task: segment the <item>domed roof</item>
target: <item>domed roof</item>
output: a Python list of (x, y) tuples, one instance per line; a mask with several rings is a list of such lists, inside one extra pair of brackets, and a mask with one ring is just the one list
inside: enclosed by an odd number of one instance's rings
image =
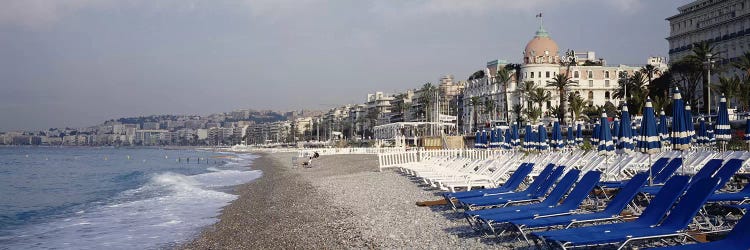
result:
[[(551, 60), (555, 60), (559, 54), (558, 46), (554, 40), (552, 40), (547, 32), (544, 28), (540, 26), (539, 30), (537, 30), (536, 34), (527, 44), (524, 51), (524, 56), (528, 64), (529, 63), (556, 63)], [(540, 56), (543, 62), (535, 62)]]

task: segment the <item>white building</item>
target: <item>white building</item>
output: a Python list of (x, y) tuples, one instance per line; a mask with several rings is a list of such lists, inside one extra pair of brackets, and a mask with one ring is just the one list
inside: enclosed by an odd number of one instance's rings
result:
[[(495, 77), (498, 71), (508, 64), (504, 61), (494, 61), (488, 62), (484, 70), (476, 73), (468, 80), (464, 89), (462, 118), (464, 126), (462, 131), (471, 132), (478, 128), (483, 128), (489, 120), (500, 120), (513, 121), (517, 118), (512, 112), (514, 105), (522, 105), (525, 111), (528, 107), (528, 100), (524, 100), (524, 95), (521, 91), (522, 83), (529, 82), (545, 90), (551, 96), (551, 100), (541, 106), (542, 116), (555, 116), (549, 113), (550, 109), (560, 105), (559, 93), (556, 88), (546, 86), (557, 74), (568, 74), (572, 80), (577, 82), (577, 86), (572, 86), (567, 92), (577, 93), (591, 105), (603, 106), (608, 102), (617, 105), (621, 100), (614, 98), (614, 93), (618, 87), (618, 77), (630, 75), (639, 70), (640, 66), (619, 65), (615, 66), (607, 66), (605, 60), (596, 58), (594, 52), (577, 53), (573, 52), (567, 53), (561, 57), (558, 45), (544, 28), (540, 26), (535, 35), (527, 44), (523, 52), (522, 64), (517, 68), (509, 70), (510, 80), (507, 84), (497, 82)], [(650, 58), (646, 63), (652, 63), (662, 69), (667, 69), (662, 59)], [(495, 104), (495, 110), (485, 112), (484, 107), (487, 100)], [(567, 62), (574, 58), (576, 62), (569, 67), (560, 65), (563, 60)], [(472, 98), (478, 98), (480, 102), (477, 108), (472, 103)], [(476, 122), (473, 116), (476, 108)]]
[[(693, 44), (705, 41), (713, 45), (721, 60), (717, 63), (724, 64), (735, 61), (746, 52), (750, 50), (750, 0), (698, 0), (678, 8), (679, 13), (666, 19), (670, 24), (670, 33), (667, 39), (669, 43), (669, 60), (674, 62), (690, 54)], [(726, 72), (732, 75), (738, 72)], [(730, 67), (730, 71), (736, 70)]]

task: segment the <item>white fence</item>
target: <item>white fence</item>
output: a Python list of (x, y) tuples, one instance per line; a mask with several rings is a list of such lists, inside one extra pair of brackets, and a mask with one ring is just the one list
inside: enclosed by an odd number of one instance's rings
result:
[(427, 158), (436, 157), (457, 157), (475, 159), (485, 159), (499, 155), (511, 153), (512, 152), (501, 150), (469, 149), (457, 149), (435, 150), (428, 150), (420, 149), (422, 150), (404, 151), (400, 152), (382, 153), (378, 153), (379, 166), (380, 170), (387, 168), (397, 167), (404, 164), (419, 162)]

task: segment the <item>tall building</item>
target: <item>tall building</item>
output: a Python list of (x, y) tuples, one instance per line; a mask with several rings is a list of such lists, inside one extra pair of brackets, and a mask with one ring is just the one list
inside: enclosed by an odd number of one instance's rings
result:
[[(670, 35), (666, 38), (669, 43), (669, 56), (670, 62), (674, 62), (690, 54), (693, 44), (705, 41), (713, 45), (721, 59), (717, 63), (724, 64), (736, 61), (741, 55), (750, 50), (750, 0), (698, 0), (678, 8), (679, 13), (670, 17), (666, 18), (670, 26)], [(732, 75), (736, 72), (728, 72)]]
[[(577, 83), (568, 89), (566, 93), (576, 93), (586, 101), (587, 105), (594, 106), (603, 106), (608, 103), (618, 105), (621, 100), (614, 97), (614, 93), (618, 88), (618, 79), (628, 76), (639, 70), (641, 66), (630, 66), (626, 65), (608, 66), (603, 58), (597, 58), (592, 50), (581, 53), (570, 51), (561, 55), (557, 44), (546, 30), (540, 25), (534, 36), (525, 46), (521, 65), (510, 65), (504, 60), (489, 61), (485, 68), (475, 73), (468, 79), (463, 91), (462, 110), (463, 132), (470, 132), (486, 127), (490, 120), (503, 120), (513, 122), (517, 117), (512, 113), (514, 109), (528, 110), (530, 106), (541, 109), (542, 117), (555, 117), (549, 111), (560, 106), (558, 89), (546, 86), (558, 74), (566, 74)], [(523, 92), (523, 86), (528, 83), (543, 90), (551, 98), (545, 103), (535, 103), (530, 101), (527, 94)], [(507, 66), (510, 81), (503, 83), (496, 80), (498, 70)], [(646, 62), (661, 69), (661, 73), (667, 68), (662, 59), (656, 58), (649, 58)]]

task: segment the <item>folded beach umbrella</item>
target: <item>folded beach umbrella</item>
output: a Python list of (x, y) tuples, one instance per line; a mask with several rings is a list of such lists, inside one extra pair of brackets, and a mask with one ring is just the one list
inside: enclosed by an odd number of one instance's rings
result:
[(598, 121), (594, 126), (590, 140), (592, 146), (598, 146), (599, 142), (600, 130), (600, 125)]
[(665, 113), (662, 109), (659, 115), (659, 122), (657, 126), (657, 131), (660, 137), (662, 144), (662, 148), (666, 149), (670, 148), (670, 141), (671, 143), (670, 135), (668, 131), (667, 120)]
[(496, 143), (497, 139), (497, 134), (495, 128), (491, 128), (488, 135), (488, 148), (493, 148), (497, 147)]
[(477, 131), (475, 135), (475, 139), (474, 148), (481, 148), (481, 131)]
[(699, 127), (696, 133), (695, 139), (695, 143), (698, 145), (707, 146), (709, 143), (706, 124), (705, 120), (701, 117), (699, 120)]
[(717, 141), (724, 143), (728, 142), (731, 138), (731, 133), (728, 114), (726, 99), (722, 93), (719, 104), (718, 115), (716, 122), (715, 129), (714, 133)]
[(504, 141), (503, 137), (503, 133), (502, 129), (498, 128), (496, 130), (496, 137), (495, 144), (496, 144), (495, 148), (500, 148), (502, 145)]
[(534, 145), (535, 145), (533, 137), (534, 137), (533, 134), (532, 128), (530, 124), (527, 124), (525, 128), (525, 134), (524, 141), (523, 145), (524, 149), (529, 150), (534, 149)]
[(748, 148), (750, 151), (750, 119), (746, 119), (746, 127), (745, 131), (744, 138), (743, 138), (746, 143), (748, 143)]
[(692, 111), (690, 105), (686, 101), (685, 106), (685, 118), (688, 131), (691, 141), (691, 142), (695, 140), (695, 129), (694, 124), (692, 118)]
[(518, 126), (514, 125), (512, 127), (512, 141), (511, 146), (515, 148), (519, 146), (520, 144), (520, 137), (518, 129)]
[(576, 132), (575, 143), (577, 145), (581, 145), (583, 142), (582, 128), (582, 124), (578, 123), (580, 124), (577, 124)]
[(673, 117), (671, 137), (671, 143), (674, 150), (690, 150), (690, 138), (686, 123), (685, 114), (684, 104), (680, 93), (677, 87), (673, 92), (673, 108), (672, 112)]
[(599, 137), (597, 150), (600, 155), (614, 155), (614, 145), (612, 141), (611, 131), (609, 129), (609, 122), (606, 115), (606, 112), (603, 112), (600, 121), (601, 125), (601, 129), (599, 131)]
[(537, 149), (541, 151), (542, 150), (546, 150), (549, 148), (549, 144), (547, 142), (547, 135), (546, 128), (541, 123), (538, 127), (538, 131), (537, 144)]
[(505, 132), (504, 141), (502, 144), (502, 148), (504, 149), (508, 149), (508, 150), (513, 148), (512, 145), (512, 133), (510, 128), (507, 128)]
[(707, 130), (708, 142), (709, 146), (714, 146), (716, 142), (716, 140), (713, 127), (715, 127), (715, 123), (713, 124), (707, 124)]
[(482, 148), (487, 148), (489, 145), (489, 135), (487, 134), (487, 130), (482, 129), (482, 139), (481, 144), (482, 142)]
[(567, 146), (571, 146), (571, 147), (575, 145), (576, 143), (573, 127), (572, 126), (568, 126), (567, 131), (567, 143), (566, 141)]
[[(611, 131), (613, 139), (613, 143), (614, 142), (616, 146), (618, 141), (619, 136), (620, 124), (619, 119), (615, 118), (612, 124), (612, 131)], [(624, 126), (624, 123), (623, 124)]]
[(622, 122), (618, 132), (618, 137), (620, 138), (617, 142), (616, 150), (620, 153), (627, 153), (632, 152), (634, 148), (633, 141), (633, 133), (631, 125), (631, 119), (628, 110), (627, 104), (624, 104), (622, 108), (621, 114), (622, 118), (621, 120)]
[(565, 144), (565, 139), (563, 138), (559, 123), (559, 122), (555, 121), (552, 128), (550, 141), (550, 145), (551, 149), (556, 150), (558, 150), (564, 148)]
[[(649, 166), (651, 166), (651, 155), (657, 153), (661, 150), (661, 139), (657, 131), (656, 126), (657, 128), (655, 115), (650, 98), (646, 102), (643, 113), (643, 118), (641, 122), (641, 132), (638, 137), (636, 149), (642, 153), (649, 154)], [(649, 180), (652, 180), (653, 173), (651, 173), (651, 168), (649, 168)]]

